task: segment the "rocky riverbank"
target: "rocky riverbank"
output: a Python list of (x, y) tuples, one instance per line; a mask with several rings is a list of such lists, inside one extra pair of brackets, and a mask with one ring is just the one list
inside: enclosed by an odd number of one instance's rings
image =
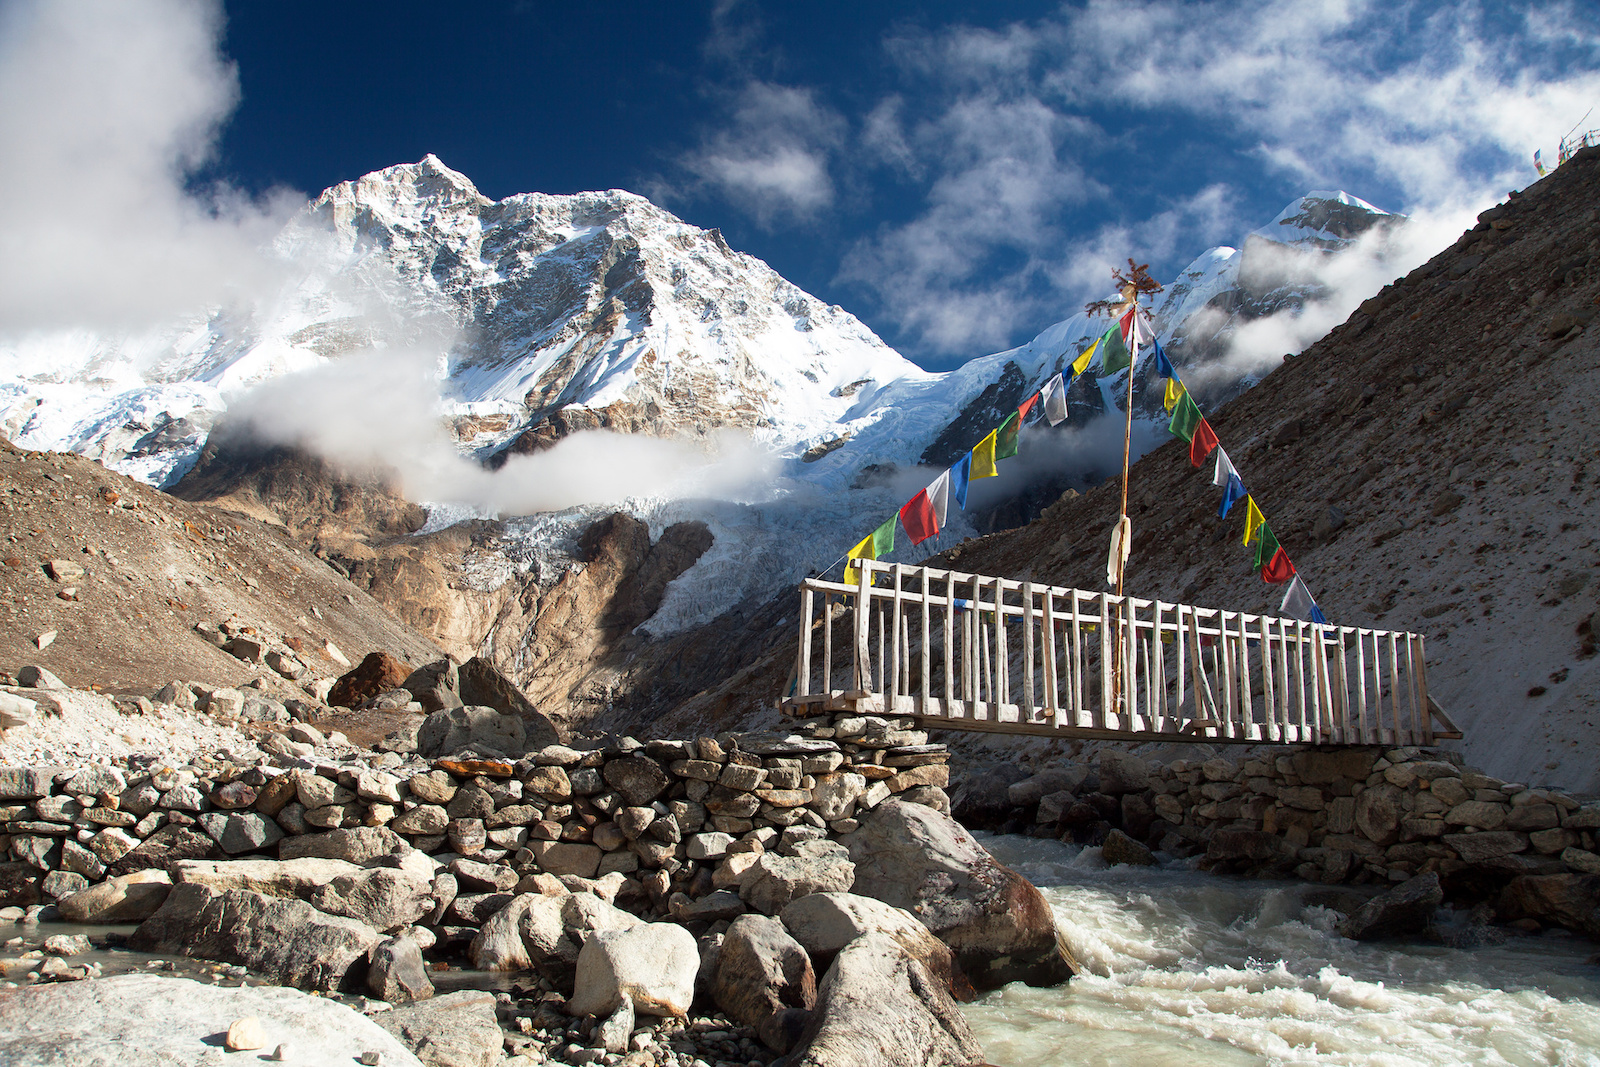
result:
[[(904, 721), (858, 715), (804, 722), (788, 733), (730, 734), (684, 741), (596, 738), (549, 744), (537, 719), (487, 706), (460, 705), (458, 676), (444, 664), (436, 677), (439, 709), (372, 749), (353, 745), (302, 722), (282, 733), (256, 725), (234, 745), (196, 752), (181, 761), (144, 750), (56, 764), (0, 766), (1, 918), (138, 924), (130, 949), (222, 961), (248, 979), (330, 994), (359, 992), (394, 1007), (374, 1015), (428, 1063), (497, 1063), (507, 1051), (527, 1062), (624, 1063), (764, 1062), (781, 1053), (793, 1064), (982, 1062), (955, 1001), (1004, 982), (1061, 983), (1072, 973), (1049, 910), (1032, 884), (995, 862), (947, 813), (948, 752)], [(65, 689), (45, 672), (23, 671), (4, 696), (28, 704), (26, 729), (47, 732), (56, 707), (102, 698)], [(511, 974), (514, 988), (474, 998), (472, 1011), (439, 1011), (433, 978)], [(124, 702), (127, 717), (193, 715), (219, 698), (176, 683), (149, 700)], [(482, 1015), (474, 1056), (443, 1054), (438, 1025)], [(43, 950), (34, 966), (17, 957), (14, 980), (78, 977), (69, 960)]]
[[(1323, 884), (1391, 889), (1478, 911), (1478, 916), (1533, 932), (1550, 925), (1600, 937), (1600, 803), (1553, 790), (1503, 781), (1464, 765), (1459, 755), (1445, 751), (1369, 748), (1310, 749), (1260, 747), (1236, 756), (1160, 763), (1121, 751), (1102, 751), (1095, 763), (1060, 760), (1027, 769), (1010, 762), (969, 769), (954, 794), (954, 814), (966, 826), (1101, 845), (1109, 862), (1150, 863), (1153, 851), (1192, 859), (1203, 868), (1252, 877), (1290, 877)], [(1406, 929), (1374, 928), (1377, 933), (1420, 932), (1433, 909), (1413, 906)], [(1348, 924), (1352, 936), (1361, 936), (1364, 927)]]

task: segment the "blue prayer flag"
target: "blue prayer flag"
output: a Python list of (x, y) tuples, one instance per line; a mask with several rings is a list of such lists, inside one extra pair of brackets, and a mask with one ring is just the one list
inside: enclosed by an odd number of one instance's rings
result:
[(1233, 505), (1247, 496), (1247, 491), (1238, 475), (1234, 474), (1229, 476), (1219, 510), (1219, 518), (1225, 518)]
[(1159, 342), (1152, 340), (1155, 353), (1156, 369), (1159, 376), (1174, 379), (1178, 377), (1174, 368)]
[(955, 464), (949, 469), (950, 479), (950, 491), (962, 509), (965, 510), (972, 457), (970, 450)]
[(1310, 613), (1310, 621), (1316, 624), (1327, 625), (1328, 621), (1320, 607), (1313, 603)]

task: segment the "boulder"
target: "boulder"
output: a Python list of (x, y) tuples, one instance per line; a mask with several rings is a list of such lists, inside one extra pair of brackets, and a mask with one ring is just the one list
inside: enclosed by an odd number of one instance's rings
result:
[(157, 830), (154, 834), (113, 862), (108, 863), (108, 874), (115, 876), (147, 869), (170, 869), (172, 865), (182, 860), (197, 859), (223, 854), (209, 836), (191, 827), (170, 825)]
[(1108, 834), (1102, 846), (1102, 857), (1108, 865), (1126, 864), (1131, 865), (1154, 865), (1156, 861), (1150, 849), (1132, 838), (1119, 829), (1113, 829)]
[[(484, 971), (515, 971), (529, 969), (533, 963), (523, 939), (523, 930), (529, 908), (537, 901), (551, 900), (542, 894), (529, 892), (517, 895), (483, 924), (469, 946), (469, 955), (475, 968)], [(559, 925), (559, 906), (553, 909)]]
[(1443, 899), (1443, 893), (1437, 873), (1430, 872), (1412, 878), (1365, 903), (1340, 924), (1339, 930), (1342, 936), (1356, 940), (1374, 940), (1418, 936), (1429, 926), (1436, 910)]
[(411, 847), (397, 834), (386, 827), (359, 826), (335, 829), (320, 833), (288, 837), (279, 844), (279, 857), (284, 860), (303, 858), (336, 859), (363, 866), (386, 855), (410, 851)]
[(1129, 753), (1108, 750), (1101, 752), (1099, 770), (1099, 792), (1113, 796), (1142, 792), (1149, 788), (1150, 771), (1148, 763), (1143, 759)]
[(395, 1037), (427, 1067), (497, 1067), (503, 1062), (503, 1036), (497, 1020), (494, 994), (487, 992), (468, 990), (443, 995), (372, 1016), (375, 1022)]
[(367, 990), (376, 998), (396, 1005), (405, 1004), (432, 997), (434, 991), (420, 947), (411, 937), (390, 937), (376, 944), (368, 953)]
[(1009, 799), (1009, 790), (1012, 785), (1027, 778), (1028, 774), (1014, 763), (1004, 763), (980, 772), (968, 773), (951, 800), (951, 814), (964, 824), (985, 827), (1002, 823), (1012, 815), (1015, 807)]
[(912, 914), (872, 898), (850, 893), (817, 893), (799, 898), (785, 907), (780, 916), (784, 925), (809, 954), (815, 965), (825, 969), (843, 947), (866, 933), (886, 934), (898, 942), (904, 950), (943, 982), (956, 1000), (970, 1000), (974, 994), (971, 985), (961, 971), (951, 950)]
[(58, 901), (57, 906), (63, 921), (89, 924), (142, 922), (157, 911), (171, 890), (172, 878), (166, 871), (145, 870), (105, 880), (81, 892)]
[(199, 884), (175, 884), (162, 906), (133, 933), (128, 943), (134, 950), (166, 955), (183, 955), (246, 966), (267, 981), (311, 990), (330, 991), (352, 985), (364, 967), (366, 955), (380, 938), (375, 930), (355, 920), (323, 914), (305, 902), (267, 896), (243, 890), (218, 891)]
[(402, 687), (410, 693), (413, 699), (420, 703), (424, 712), (432, 712), (453, 707), (462, 706), (464, 702), (459, 695), (459, 677), (457, 665), (449, 657), (416, 669), (402, 682)]
[(357, 1011), (329, 999), (275, 986), (226, 987), (189, 979), (147, 974), (130, 974), (85, 981), (45, 984), (9, 991), (0, 1000), (0, 1061), (13, 1067), (60, 1067), (65, 1064), (115, 1064), (121, 1067), (208, 1067), (237, 1058), (260, 1064), (267, 1056), (228, 1057), (216, 1044), (231, 1021), (253, 1016), (261, 1021), (267, 1050), (287, 1042), (293, 1049), (295, 1067), (352, 1067), (367, 1053), (379, 1053), (384, 1067), (420, 1067), (419, 1061), (396, 1038)]
[(740, 897), (752, 907), (768, 915), (775, 915), (794, 899), (816, 892), (842, 892), (850, 890), (855, 880), (855, 868), (849, 859), (836, 855), (800, 855), (789, 857), (764, 852), (741, 880)]
[(458, 667), (459, 695), (463, 704), (491, 707), (504, 714), (512, 715), (522, 720), (527, 747), (524, 751), (533, 751), (559, 744), (561, 739), (551, 720), (539, 711), (530, 699), (488, 660), (481, 657), (474, 657)]
[(379, 931), (389, 931), (414, 924), (432, 912), (435, 902), (431, 894), (431, 880), (392, 868), (378, 867), (339, 875), (312, 891), (307, 899), (317, 909), (326, 913), (355, 919)]
[(1374, 748), (1332, 748), (1323, 750), (1305, 750), (1296, 752), (1290, 757), (1295, 775), (1306, 785), (1326, 785), (1341, 781), (1363, 781), (1369, 777), (1381, 751)]
[(686, 1017), (693, 1000), (695, 981), (700, 961), (695, 937), (675, 923), (641, 923), (628, 929), (595, 931), (585, 942), (578, 958), (572, 997), (566, 1006), (570, 1014), (608, 1016), (626, 999), (631, 1001), (636, 1013), (666, 1017)]
[(453, 755), (463, 750), (470, 750), (480, 755), (507, 757), (519, 756), (527, 750), (525, 724), (518, 716), (503, 713), (486, 706), (469, 705), (440, 710), (429, 714), (418, 729), (417, 750), (422, 756), (435, 757)]
[(358, 708), (375, 696), (401, 687), (411, 673), (408, 667), (386, 652), (376, 651), (367, 655), (359, 665), (337, 679), (328, 694), (327, 704), (338, 707)]
[(964, 1067), (984, 1064), (984, 1055), (961, 1012), (943, 986), (886, 934), (866, 934), (847, 945), (838, 955), (821, 982), (811, 1020), (786, 1063), (791, 1067)]
[(1049, 767), (1030, 777), (1012, 784), (1007, 791), (1008, 800), (1014, 807), (1025, 808), (1035, 805), (1045, 796), (1063, 791), (1075, 793), (1087, 779), (1088, 769), (1082, 765), (1070, 764)]
[(745, 915), (735, 919), (724, 934), (711, 983), (712, 997), (729, 1018), (753, 1028), (761, 1041), (776, 1052), (787, 1053), (809, 1021), (816, 998), (816, 978), (807, 950), (787, 932), (784, 922), (764, 916)]
[(177, 861), (171, 869), (174, 882), (204, 885), (215, 890), (241, 889), (277, 897), (302, 898), (341, 875), (347, 875), (360, 870), (358, 865), (341, 860), (309, 858), (282, 861), (260, 860), (233, 860), (229, 861), (191, 860)]
[(639, 753), (624, 758), (610, 760), (602, 767), (602, 775), (607, 783), (621, 795), (629, 806), (646, 806), (656, 799), (666, 788), (670, 781), (669, 776), (658, 761)]
[(1069, 979), (1075, 969), (1057, 932), (1051, 910), (1039, 891), (1020, 875), (995, 861), (966, 830), (949, 817), (927, 807), (889, 799), (880, 804), (855, 831), (841, 838), (856, 866), (853, 891), (911, 912), (953, 950), (961, 970), (981, 989), (1021, 980), (1036, 985), (1053, 985)]
[(1532, 918), (1544, 924), (1558, 926), (1594, 937), (1600, 937), (1600, 874), (1565, 873), (1541, 875), (1521, 875), (1512, 879), (1504, 888), (1497, 903), (1498, 917), (1504, 921)]

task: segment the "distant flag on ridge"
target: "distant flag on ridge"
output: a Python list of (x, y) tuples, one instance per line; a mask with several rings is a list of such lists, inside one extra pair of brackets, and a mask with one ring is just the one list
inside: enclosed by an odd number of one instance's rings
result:
[(996, 476), (997, 472), (995, 464), (997, 432), (992, 430), (970, 453), (971, 458), (970, 477), (974, 479)]
[(1220, 488), (1227, 488), (1230, 479), (1238, 477), (1238, 473), (1224, 449), (1219, 447), (1216, 451), (1217, 455), (1216, 464), (1214, 471), (1213, 484)]
[(939, 527), (929, 492), (926, 488), (919, 492), (900, 509), (899, 516), (900, 522), (914, 546), (937, 534)]
[(1547, 170), (1542, 160), (1542, 149), (1534, 151), (1534, 163), (1537, 173), (1542, 177), (1546, 175)]
[(1265, 523), (1264, 516), (1254, 501), (1252, 496), (1246, 496), (1246, 526), (1243, 543), (1248, 548), (1256, 539), (1257, 532)]
[(1207, 420), (1202, 417), (1197, 425), (1191, 440), (1190, 457), (1191, 465), (1198, 468), (1202, 465), (1207, 455), (1218, 446), (1218, 439)]
[(1020, 412), (1013, 412), (1001, 425), (995, 432), (996, 440), (994, 455), (996, 460), (1014, 457), (1017, 453), (1021, 419)]
[(1185, 385), (1175, 377), (1168, 377), (1165, 382), (1165, 390), (1163, 402), (1165, 410), (1171, 412), (1187, 393)]
[(1152, 341), (1156, 363), (1156, 371), (1159, 376), (1169, 379), (1177, 379), (1177, 375), (1175, 369), (1158, 341)]
[(948, 503), (951, 480), (950, 473), (947, 469), (924, 489), (928, 496), (937, 525), (935, 532), (947, 526)]
[(1117, 322), (1104, 332), (1100, 340), (1102, 374), (1109, 376), (1129, 367), (1132, 361), (1132, 356), (1126, 342), (1121, 324)]
[(1219, 518), (1226, 518), (1233, 505), (1248, 495), (1245, 487), (1237, 474), (1233, 474), (1229, 477), (1218, 512)]
[(1304, 620), (1309, 619), (1312, 609), (1316, 607), (1314, 600), (1302, 579), (1297, 574), (1288, 585), (1280, 609), (1280, 614)]
[(1052, 427), (1067, 419), (1066, 390), (1062, 375), (1058, 373), (1046, 383), (1041, 392), (1045, 418)]
[(1091, 362), (1100, 343), (1098, 338), (1075, 359), (1071, 366), (1074, 377), (1082, 375), (1087, 369)]
[(1197, 428), (1202, 420), (1202, 416), (1197, 406), (1186, 391), (1176, 402), (1169, 424), (1169, 431), (1191, 443)]
[[(897, 517), (892, 516), (847, 553), (850, 560), (860, 559), (878, 560), (892, 551), (894, 546), (894, 532)], [(845, 584), (860, 585), (860, 568), (851, 562), (845, 569)]]
[(972, 455), (970, 451), (947, 470), (950, 480), (951, 493), (960, 507), (965, 511), (972, 460)]

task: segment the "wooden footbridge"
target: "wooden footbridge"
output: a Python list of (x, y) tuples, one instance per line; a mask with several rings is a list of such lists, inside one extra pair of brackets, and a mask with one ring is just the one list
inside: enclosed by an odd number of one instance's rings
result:
[(1219, 610), (937, 569), (861, 560), (858, 585), (809, 578), (801, 585), (797, 659), (782, 709), (796, 717), (845, 710), (916, 717), (923, 727), (1078, 738), (1243, 743), (1427, 745), (1462, 735), (1428, 693), (1422, 634), (1311, 623), (1302, 620)]

